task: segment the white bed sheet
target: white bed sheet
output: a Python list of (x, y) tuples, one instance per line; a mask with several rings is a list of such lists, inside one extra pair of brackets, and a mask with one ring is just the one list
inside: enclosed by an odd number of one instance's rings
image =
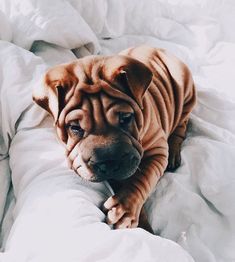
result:
[[(130, 1), (72, 1), (28, 1), (4, 1), (0, 2), (0, 84), (0, 193), (1, 246), (0, 261), (41, 261), (193, 261), (190, 254), (196, 262), (235, 262), (235, 204), (235, 179), (234, 175), (235, 163), (235, 93), (233, 85), (235, 81), (235, 32), (229, 30), (235, 23), (235, 6), (233, 1), (211, 0), (190, 2), (185, 0), (153, 1), (136, 0)], [(146, 205), (152, 225), (157, 236), (153, 236), (140, 229), (128, 230), (112, 230), (103, 222), (104, 216), (98, 207), (111, 193), (105, 183), (96, 184), (83, 182), (66, 167), (63, 154), (63, 147), (56, 139), (51, 119), (31, 102), (31, 90), (48, 66), (69, 61), (82, 56), (95, 53), (107, 54), (116, 53), (126, 47), (146, 43), (152, 46), (166, 48), (186, 62), (192, 71), (198, 92), (198, 103), (191, 117), (189, 132), (182, 151), (182, 166), (174, 173), (166, 173), (157, 186)]]

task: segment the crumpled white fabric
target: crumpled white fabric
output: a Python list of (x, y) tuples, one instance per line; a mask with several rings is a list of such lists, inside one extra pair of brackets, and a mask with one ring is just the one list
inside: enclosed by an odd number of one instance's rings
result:
[(0, 10), (0, 26), (1, 24), (0, 31), (0, 40), (11, 41), (12, 39), (12, 31), (10, 23), (5, 14)]
[(91, 54), (99, 52), (99, 45), (97, 37), (78, 12), (72, 7), (68, 1), (59, 0), (57, 1), (49, 1), (45, 0), (37, 1), (23, 0), (25, 1), (17, 0), (12, 1), (1, 1), (0, 8), (6, 15), (9, 19), (12, 25), (13, 31), (13, 43), (28, 50), (32, 48), (33, 43), (40, 40), (69, 49), (75, 49), (81, 47), (86, 47)]

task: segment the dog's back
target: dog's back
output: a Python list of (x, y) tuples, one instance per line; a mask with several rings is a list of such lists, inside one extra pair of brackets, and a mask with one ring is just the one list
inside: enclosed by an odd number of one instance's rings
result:
[(186, 120), (195, 103), (196, 99), (195, 90), (191, 74), (187, 66), (181, 61), (178, 58), (162, 49), (153, 48), (148, 46), (141, 46), (134, 48), (130, 48), (121, 52), (120, 54), (134, 58), (140, 61), (149, 67), (153, 73), (153, 80), (145, 95), (145, 104), (147, 107), (150, 103), (156, 114), (158, 123), (160, 123), (167, 136), (173, 133), (178, 125)]

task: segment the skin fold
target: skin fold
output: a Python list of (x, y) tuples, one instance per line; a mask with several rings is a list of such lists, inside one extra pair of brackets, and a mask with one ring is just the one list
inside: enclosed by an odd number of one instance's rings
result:
[(69, 167), (84, 179), (96, 182), (109, 180), (115, 191), (115, 195), (106, 200), (102, 209), (107, 213), (107, 223), (114, 225), (114, 228), (130, 228), (140, 226), (151, 232), (143, 206), (166, 169), (173, 171), (180, 165), (180, 149), (185, 136), (188, 119), (196, 100), (194, 84), (189, 69), (179, 59), (163, 50), (144, 46), (123, 50), (120, 54), (112, 56), (89, 56), (70, 63), (57, 66), (49, 70), (44, 77), (42, 85), (35, 88), (33, 96), (35, 102), (50, 113), (54, 119), (58, 136), (65, 143)]

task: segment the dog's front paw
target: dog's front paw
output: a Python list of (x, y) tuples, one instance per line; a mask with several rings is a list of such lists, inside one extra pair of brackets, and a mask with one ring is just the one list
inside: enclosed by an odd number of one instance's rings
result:
[(104, 203), (104, 207), (107, 211), (107, 216), (106, 220), (108, 224), (113, 225), (115, 229), (128, 228), (134, 228), (138, 226), (140, 213), (141, 209), (143, 205), (143, 201), (132, 192), (130, 192), (127, 188), (126, 190), (122, 190), (115, 195), (111, 197)]

